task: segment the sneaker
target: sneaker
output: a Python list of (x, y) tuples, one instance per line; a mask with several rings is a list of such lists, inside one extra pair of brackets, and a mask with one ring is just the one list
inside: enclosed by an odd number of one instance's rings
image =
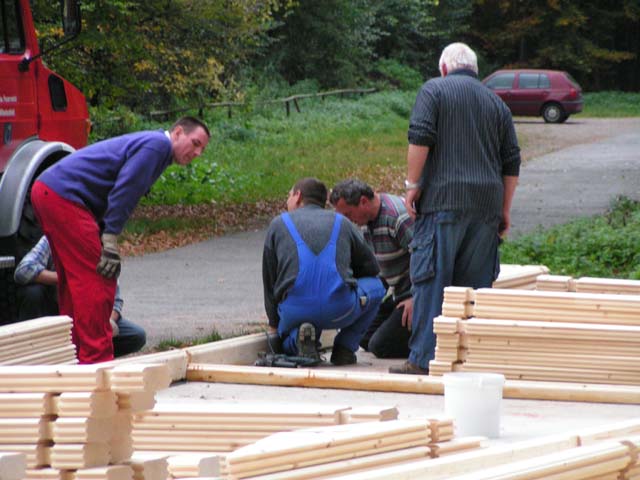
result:
[(318, 352), (316, 341), (316, 334), (315, 327), (309, 323), (302, 323), (299, 328), (296, 344), (298, 351), (298, 356), (309, 358), (316, 360), (320, 360), (320, 356)]
[(401, 365), (393, 366), (389, 367), (389, 373), (402, 374), (425, 375), (429, 374), (429, 368), (422, 368), (414, 364), (407, 360)]
[(356, 364), (357, 362), (357, 358), (356, 354), (345, 347), (338, 345), (333, 345), (332, 352), (330, 360), (333, 365), (340, 366)]

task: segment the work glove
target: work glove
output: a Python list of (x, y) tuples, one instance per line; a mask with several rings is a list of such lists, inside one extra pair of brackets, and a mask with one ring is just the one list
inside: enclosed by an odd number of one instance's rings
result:
[(98, 273), (107, 278), (117, 278), (120, 273), (121, 267), (121, 261), (117, 241), (117, 235), (107, 233), (103, 233), (101, 237), (102, 247), (101, 257), (96, 269)]

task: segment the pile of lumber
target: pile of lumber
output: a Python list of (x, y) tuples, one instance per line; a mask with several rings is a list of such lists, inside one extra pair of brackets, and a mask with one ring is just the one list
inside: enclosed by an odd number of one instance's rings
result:
[(568, 292), (591, 293), (623, 294), (630, 295), (640, 295), (640, 280), (613, 279), (607, 278), (581, 277), (575, 280), (572, 276), (549, 275), (541, 275), (537, 277), (535, 289), (542, 291), (559, 291)]
[[(361, 469), (366, 461), (370, 465), (394, 461), (388, 453), (383, 460), (375, 457), (380, 454), (395, 452), (401, 462), (418, 457), (429, 458), (430, 431), (428, 423), (422, 420), (393, 420), (385, 422), (371, 422), (304, 429), (274, 434), (264, 439), (225, 455), (222, 464), (221, 474), (229, 478), (245, 478), (259, 476), (263, 478), (317, 478), (340, 472), (336, 468), (350, 468), (344, 463), (337, 467), (333, 463), (357, 459), (357, 467)], [(272, 477), (266, 475), (293, 470), (297, 475), (284, 477), (281, 473)], [(301, 474), (297, 469), (316, 467)]]
[(274, 433), (304, 428), (370, 421), (392, 420), (397, 418), (398, 412), (395, 407), (365, 407), (353, 408), (346, 406), (313, 406), (297, 405), (225, 404), (221, 403), (184, 405), (186, 404), (158, 404), (151, 410), (134, 414), (132, 435), (135, 451), (144, 451), (230, 452), (240, 447), (253, 443)]
[[(168, 387), (170, 380), (168, 368), (163, 365), (124, 365), (109, 369), (99, 365), (62, 365), (58, 366), (0, 366), (0, 453), (21, 453), (25, 458), (26, 473), (20, 478), (33, 479), (53, 478), (94, 479), (131, 479), (134, 471), (128, 463), (133, 452), (131, 434), (133, 415), (136, 407), (151, 408), (155, 399), (155, 390)], [(167, 472), (162, 476), (143, 478), (165, 479)]]
[(0, 365), (38, 365), (73, 364), (77, 363), (75, 347), (71, 340), (72, 319), (67, 316), (52, 316), (10, 324), (0, 327)]
[(334, 480), (398, 480), (405, 479), (454, 480), (528, 480), (532, 479), (559, 480), (638, 480), (640, 436), (640, 418), (627, 421), (520, 442), (473, 450), (436, 459), (420, 460), (389, 466), (381, 466), (358, 472), (330, 477)]
[(440, 375), (448, 371), (491, 372), (502, 373), (510, 379), (616, 384), (621, 385), (640, 385), (640, 295), (634, 295), (544, 291), (526, 291), (503, 289), (483, 289), (475, 290), (457, 287), (447, 287), (444, 295), (443, 316), (434, 319), (434, 331), (437, 336), (436, 356), (430, 364), (430, 375)]
[(545, 266), (539, 265), (522, 265), (500, 264), (500, 273), (498, 277), (492, 285), (495, 288), (535, 289), (537, 280), (540, 275), (544, 275), (549, 273), (549, 269)]

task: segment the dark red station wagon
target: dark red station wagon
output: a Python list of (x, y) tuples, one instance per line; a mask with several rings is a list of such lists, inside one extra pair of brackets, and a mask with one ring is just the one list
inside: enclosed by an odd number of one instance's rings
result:
[(499, 70), (484, 78), (483, 83), (501, 97), (510, 109), (514, 116), (542, 116), (547, 123), (562, 123), (572, 114), (581, 112), (583, 108), (582, 89), (568, 72), (549, 70), (521, 69)]

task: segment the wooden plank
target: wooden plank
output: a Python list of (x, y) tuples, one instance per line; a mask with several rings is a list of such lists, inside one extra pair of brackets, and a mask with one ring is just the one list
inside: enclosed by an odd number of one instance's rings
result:
[(26, 457), (26, 464), (28, 469), (34, 469), (50, 465), (50, 447), (46, 444), (5, 444), (3, 443), (1, 447), (4, 453), (23, 453)]
[(116, 400), (117, 398), (115, 393), (110, 391), (88, 392), (65, 392), (54, 398), (55, 409), (58, 416), (63, 417), (81, 417), (104, 418), (111, 418), (116, 414), (118, 407)]
[(10, 360), (6, 360), (2, 362), (2, 365), (54, 365), (62, 363), (66, 363), (68, 364), (77, 361), (75, 345), (71, 344), (23, 356), (17, 356)]
[(109, 445), (105, 443), (86, 443), (84, 444), (54, 444), (51, 448), (51, 460), (50, 465), (55, 468), (62, 469), (82, 469), (108, 465), (110, 458), (109, 449)]
[(5, 480), (21, 480), (24, 478), (26, 469), (26, 455), (23, 453), (2, 453), (2, 447), (0, 444), (0, 479)]
[(569, 435), (556, 435), (507, 445), (503, 445), (465, 452), (455, 455), (434, 459), (415, 461), (410, 463), (334, 477), (334, 480), (442, 480), (467, 473), (494, 466), (540, 456), (550, 453), (569, 449), (577, 446), (577, 437)]
[(2, 449), (2, 444), (26, 444), (46, 442), (52, 440), (50, 422), (45, 416), (39, 418), (0, 418), (0, 452)]
[(133, 469), (128, 465), (109, 465), (111, 466), (97, 467), (86, 469), (80, 469), (75, 472), (75, 480), (133, 480)]
[[(188, 369), (187, 378), (191, 381), (208, 381), (226, 383), (301, 386), (306, 387), (430, 394), (443, 394), (442, 378), (430, 376), (391, 374), (364, 374), (351, 371), (335, 372), (324, 372), (319, 370), (254, 367), (246, 367), (222, 365), (191, 364)], [(539, 382), (506, 380), (503, 390), (503, 398), (547, 400), (561, 400), (575, 402), (637, 404), (640, 397), (640, 387), (617, 385), (593, 385), (581, 383), (559, 382)]]
[(215, 476), (219, 475), (220, 469), (220, 456), (215, 454), (208, 453), (194, 454), (185, 454), (170, 456), (167, 458), (168, 466), (168, 470), (172, 477), (175, 478)]
[(202, 381), (228, 383), (315, 387), (316, 388), (332, 388), (354, 390), (389, 391), (413, 393), (443, 394), (443, 386), (441, 380), (422, 375), (409, 375), (380, 373), (356, 373), (352, 371), (325, 371), (309, 369), (274, 368), (228, 365), (190, 364), (187, 370), (187, 381)]
[(429, 447), (415, 447), (411, 448), (371, 455), (352, 459), (326, 463), (310, 467), (298, 468), (288, 471), (281, 471), (275, 474), (269, 474), (251, 478), (254, 480), (302, 480), (322, 478), (330, 475), (334, 475), (382, 466), (386, 466), (424, 458), (429, 456)]
[(0, 393), (0, 417), (5, 418), (14, 418), (37, 417), (53, 415), (55, 411), (52, 394), (48, 393)]
[(49, 467), (34, 469), (27, 469), (25, 479), (28, 480), (75, 480), (75, 476), (74, 471), (54, 469)]
[(166, 480), (168, 475), (168, 464), (166, 455), (159, 455), (135, 453), (126, 463), (132, 467), (134, 480)]
[(185, 379), (188, 360), (187, 350), (177, 349), (169, 351), (123, 358), (103, 363), (106, 366), (113, 366), (125, 364), (129, 365), (136, 363), (164, 364), (168, 367), (170, 377), (172, 381), (180, 381)]
[(141, 391), (143, 392), (119, 393), (117, 395), (117, 404), (119, 409), (124, 410), (130, 410), (133, 412), (142, 412), (154, 408), (156, 402), (155, 397), (155, 391)]
[(164, 364), (151, 364), (135, 363), (117, 365), (107, 372), (110, 382), (111, 390), (117, 393), (153, 392), (167, 388), (171, 382), (168, 365)]
[(113, 417), (109, 418), (77, 417), (59, 417), (53, 424), (53, 441), (57, 444), (90, 443), (106, 443), (110, 441), (113, 433)]
[(10, 393), (35, 392), (73, 392), (84, 391), (107, 390), (109, 386), (104, 367), (97, 365), (52, 365), (50, 366), (0, 366), (0, 392)]
[(602, 442), (597, 445), (579, 447), (534, 458), (511, 463), (454, 477), (450, 480), (530, 480), (534, 479), (557, 480), (574, 480), (585, 479), (589, 476), (621, 470), (630, 463), (629, 448), (617, 442)]
[(186, 348), (185, 350), (189, 359), (189, 363), (246, 364), (250, 364), (254, 362), (260, 351), (267, 351), (267, 345), (266, 334), (262, 333), (254, 334)]

